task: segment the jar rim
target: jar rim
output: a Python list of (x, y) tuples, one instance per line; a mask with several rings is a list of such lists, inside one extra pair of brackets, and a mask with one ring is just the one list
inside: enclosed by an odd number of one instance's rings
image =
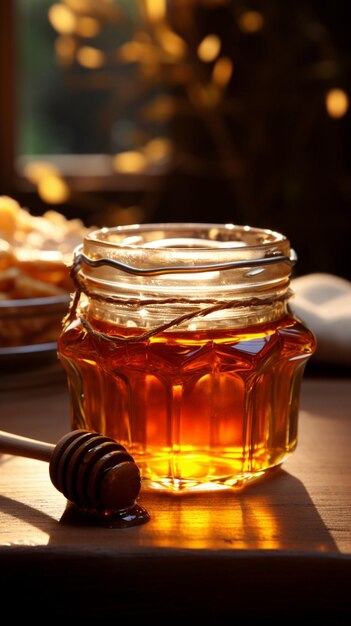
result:
[[(111, 227), (104, 227), (90, 231), (83, 240), (88, 243), (102, 245), (108, 248), (138, 249), (138, 248), (178, 250), (184, 247), (190, 249), (194, 247), (199, 250), (232, 250), (239, 247), (247, 250), (261, 248), (268, 248), (274, 244), (285, 243), (289, 245), (289, 241), (285, 235), (277, 231), (270, 229), (230, 223), (190, 222), (157, 222), (153, 223), (122, 225)], [(189, 240), (197, 240), (197, 245), (172, 245), (175, 241), (175, 237), (167, 238), (166, 245), (162, 246), (156, 243), (165, 239), (163, 235), (177, 231)], [(198, 234), (202, 232), (203, 237), (186, 237), (187, 234), (194, 233)], [(201, 245), (202, 240), (207, 244)]]
[(183, 223), (151, 223), (101, 228), (86, 235), (82, 245), (75, 249), (75, 265), (80, 267), (84, 266), (95, 271), (104, 267), (141, 277), (170, 274), (199, 273), (211, 271), (225, 271), (243, 268), (261, 273), (260, 266), (270, 264), (275, 266), (283, 264), (285, 268), (284, 274), (290, 273), (289, 269), (296, 261), (295, 251), (290, 248), (290, 243), (286, 236), (276, 231), (256, 227), (227, 224), (181, 222)]
[(143, 299), (152, 300), (161, 296), (173, 298), (180, 296), (204, 298), (209, 291), (217, 298), (231, 298), (233, 294), (287, 290), (293, 265), (297, 259), (286, 236), (273, 230), (247, 226), (210, 223), (170, 223), (151, 223), (101, 228), (86, 235), (83, 244), (76, 249), (73, 267), (73, 276), (85, 293), (122, 294), (127, 298), (135, 298), (143, 294)]

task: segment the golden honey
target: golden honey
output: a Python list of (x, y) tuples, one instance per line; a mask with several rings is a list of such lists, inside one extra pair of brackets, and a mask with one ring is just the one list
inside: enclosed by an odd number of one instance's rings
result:
[(290, 244), (284, 236), (270, 231), (226, 225), (179, 225), (169, 224), (105, 229), (89, 236), (77, 254), (75, 273), (77, 288), (76, 299), (59, 340), (59, 356), (66, 371), (71, 403), (71, 426), (101, 432), (119, 441), (132, 455), (141, 472), (143, 489), (155, 489), (175, 493), (239, 488), (283, 462), (297, 446), (300, 388), (305, 365), (315, 348), (315, 336), (289, 311), (291, 262)]

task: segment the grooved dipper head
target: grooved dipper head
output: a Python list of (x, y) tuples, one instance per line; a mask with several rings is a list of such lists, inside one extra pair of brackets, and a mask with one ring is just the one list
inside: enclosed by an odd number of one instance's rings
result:
[(50, 477), (53, 484), (67, 499), (82, 509), (103, 513), (111, 513), (129, 508), (134, 504), (141, 487), (141, 479), (140, 472), (133, 458), (122, 445), (110, 438), (99, 433), (95, 433), (85, 430), (76, 430), (68, 433), (59, 440), (51, 456), (49, 468)]

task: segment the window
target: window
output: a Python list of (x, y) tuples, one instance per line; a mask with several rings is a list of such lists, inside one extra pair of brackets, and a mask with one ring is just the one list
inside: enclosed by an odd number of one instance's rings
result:
[[(3, 88), (0, 103), (0, 182), (2, 190), (38, 212), (55, 203), (67, 215), (77, 214), (94, 225), (154, 221), (232, 222), (275, 229), (288, 234), (299, 255), (299, 271), (334, 269), (342, 276), (348, 271), (343, 258), (347, 243), (340, 240), (340, 234), (348, 231), (351, 182), (349, 172), (350, 158), (349, 61), (348, 34), (340, 3), (322, 7), (318, 1), (283, 3), (278, 0), (258, 0), (254, 3), (217, 0), (7, 0), (0, 2), (0, 69)], [(333, 223), (325, 228), (333, 205)], [(318, 219), (305, 219), (312, 210)], [(318, 240), (318, 249), (308, 242)]]

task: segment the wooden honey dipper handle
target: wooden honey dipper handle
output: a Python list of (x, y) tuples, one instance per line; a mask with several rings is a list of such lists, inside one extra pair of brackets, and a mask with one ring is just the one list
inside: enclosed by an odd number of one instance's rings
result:
[(15, 456), (19, 456), (31, 458), (49, 462), (51, 458), (55, 445), (53, 444), (17, 435), (0, 430), (0, 452), (10, 454)]
[(113, 439), (98, 433), (79, 429), (67, 433), (60, 439), (56, 445), (12, 434), (4, 431), (0, 431), (0, 452), (18, 456), (22, 456), (49, 462), (49, 471), (52, 484), (70, 501), (76, 504), (79, 508), (104, 514), (129, 508), (134, 504), (141, 487), (141, 481), (140, 472), (132, 457), (123, 446)]

